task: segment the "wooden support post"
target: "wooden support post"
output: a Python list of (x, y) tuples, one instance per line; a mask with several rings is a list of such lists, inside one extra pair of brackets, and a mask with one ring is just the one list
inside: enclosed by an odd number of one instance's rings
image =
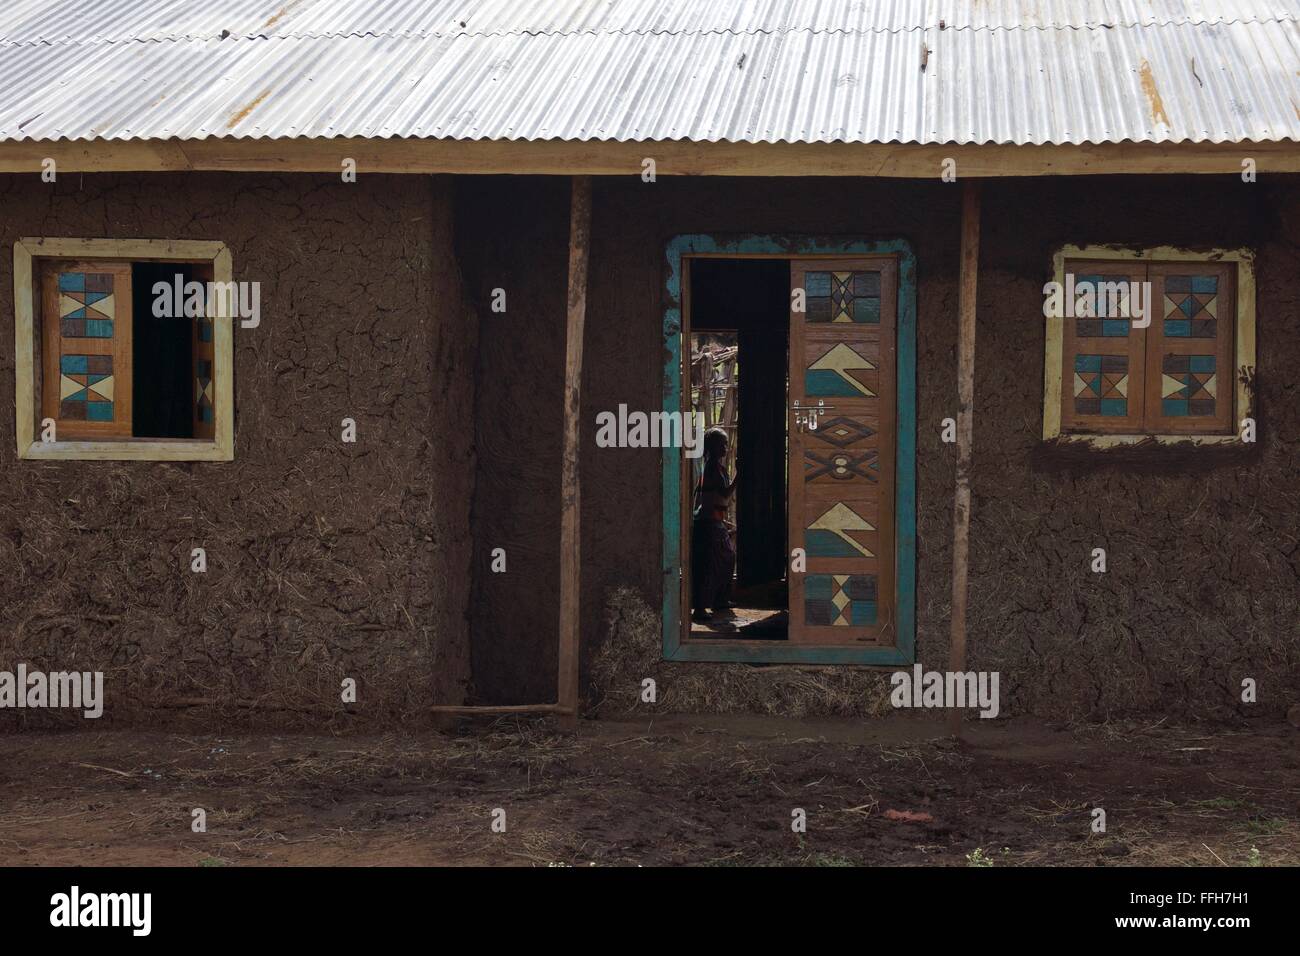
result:
[(591, 224), (591, 181), (589, 176), (573, 176), (571, 180), (571, 198), (568, 275), (563, 450), (561, 485), (561, 511), (558, 683), (558, 704), (565, 712), (565, 722), (575, 730), (580, 698), (580, 530), (579, 429), (581, 410), (580, 396)]
[[(956, 672), (966, 671), (967, 645), (966, 618), (968, 587), (969, 532), (971, 503), (971, 469), (972, 453), (977, 282), (980, 234), (980, 180), (963, 180), (958, 311), (959, 315), (957, 461), (954, 502), (954, 536), (949, 671)], [(953, 706), (949, 714), (949, 729), (954, 736), (961, 737), (962, 709)]]

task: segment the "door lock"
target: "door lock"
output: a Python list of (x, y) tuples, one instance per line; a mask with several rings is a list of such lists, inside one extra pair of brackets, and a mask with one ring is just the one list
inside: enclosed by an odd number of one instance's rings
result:
[(807, 430), (816, 431), (819, 426), (819, 419), (823, 412), (833, 410), (833, 406), (827, 406), (823, 400), (818, 400), (815, 406), (801, 405), (800, 401), (796, 399), (791, 409), (794, 415), (794, 423), (800, 432)]

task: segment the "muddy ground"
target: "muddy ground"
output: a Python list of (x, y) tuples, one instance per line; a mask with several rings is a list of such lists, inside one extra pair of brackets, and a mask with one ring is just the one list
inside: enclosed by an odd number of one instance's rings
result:
[[(166, 735), (127, 732), (11, 734), (0, 738), (0, 865), (490, 864), (497, 865), (1131, 865), (1136, 864), (1271, 865), (1300, 864), (1300, 732), (1285, 724), (1203, 728), (1157, 722), (1066, 727), (1026, 721), (973, 722), (965, 744), (938, 737), (939, 721), (901, 717), (870, 721), (798, 721), (751, 717), (673, 718), (582, 722), (577, 737), (559, 735), (549, 722), (512, 719), (461, 725), (449, 732), (376, 737)], [(1105, 835), (1089, 830), (1095, 806), (1107, 811)], [(206, 809), (207, 833), (191, 832), (192, 809)], [(792, 809), (807, 811), (807, 833), (791, 832)], [(505, 809), (506, 833), (491, 832), (493, 809)]]

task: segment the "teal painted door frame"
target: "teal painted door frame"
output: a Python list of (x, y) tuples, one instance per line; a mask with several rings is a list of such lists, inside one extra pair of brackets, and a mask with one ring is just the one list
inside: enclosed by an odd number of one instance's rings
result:
[(668, 269), (663, 334), (665, 353), (663, 412), (682, 410), (682, 336), (683, 272), (690, 258), (765, 255), (788, 258), (824, 255), (849, 256), (895, 256), (898, 262), (897, 329), (896, 538), (896, 603), (897, 643), (895, 647), (795, 646), (773, 641), (698, 642), (683, 639), (681, 530), (682, 448), (662, 449), (663, 569), (663, 642), (665, 660), (688, 661), (884, 665), (912, 664), (914, 660), (916, 622), (916, 274), (914, 254), (906, 241), (858, 242), (827, 238), (752, 235), (726, 238), (703, 235), (682, 235), (670, 240), (666, 250)]

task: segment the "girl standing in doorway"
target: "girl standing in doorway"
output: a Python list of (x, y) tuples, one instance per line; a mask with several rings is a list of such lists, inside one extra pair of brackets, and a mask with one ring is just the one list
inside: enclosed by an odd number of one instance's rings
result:
[(721, 428), (713, 428), (705, 433), (703, 440), (703, 468), (695, 490), (691, 550), (692, 620), (702, 623), (733, 619), (735, 615), (730, 606), (730, 595), (736, 560), (733, 529), (726, 519), (728, 504), (736, 489), (738, 475), (728, 481), (725, 463), (729, 444), (727, 434)]

